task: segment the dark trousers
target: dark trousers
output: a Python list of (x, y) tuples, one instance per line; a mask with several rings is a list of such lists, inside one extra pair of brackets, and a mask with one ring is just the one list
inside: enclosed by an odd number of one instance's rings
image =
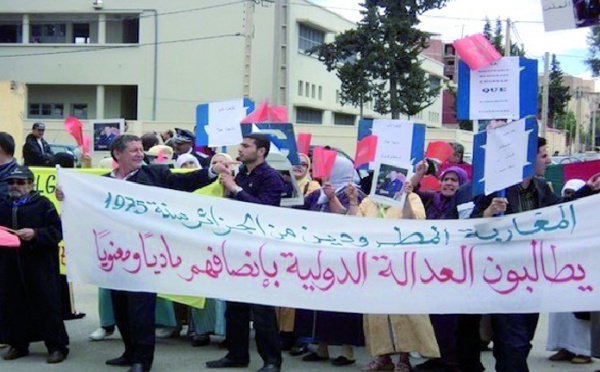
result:
[(276, 315), (274, 307), (261, 305), (233, 302), (228, 301), (226, 313), (226, 336), (228, 347), (228, 352), (227, 357), (232, 360), (239, 363), (249, 363), (250, 359), (249, 352), (249, 324), (251, 312), (254, 326), (257, 349), (265, 364), (281, 365), (281, 354), (278, 336), (278, 332)]
[(540, 314), (492, 314), (491, 317), (494, 334), (493, 343), (493, 351), (496, 362), (496, 371), (501, 372), (528, 372), (527, 358), (532, 347), (531, 342), (534, 336)]
[(128, 359), (133, 363), (141, 363), (148, 371), (151, 367), (153, 362), (155, 345), (155, 319), (156, 297), (156, 293), (134, 292), (111, 290), (114, 314), (117, 326), (122, 336), (125, 347), (124, 357)]
[(432, 324), (440, 351), (441, 360), (444, 364), (451, 365), (458, 365), (457, 335), (458, 327), (458, 319), (459, 315), (455, 314), (430, 314), (430, 320)]
[(480, 359), (480, 327), (481, 315), (477, 314), (458, 314), (458, 321), (457, 344), (459, 365), (462, 372), (481, 372), (485, 370)]

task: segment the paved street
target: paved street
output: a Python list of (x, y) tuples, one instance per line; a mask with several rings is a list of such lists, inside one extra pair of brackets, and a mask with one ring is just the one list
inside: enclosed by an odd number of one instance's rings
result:
[[(96, 287), (75, 285), (75, 293), (77, 310), (88, 314), (84, 319), (66, 322), (71, 341), (71, 353), (66, 361), (57, 365), (45, 364), (46, 352), (42, 343), (32, 344), (30, 357), (8, 362), (0, 359), (0, 371), (5, 372), (57, 371), (66, 372), (126, 371), (122, 368), (106, 366), (104, 360), (118, 356), (122, 353), (122, 342), (116, 335), (107, 340), (99, 342), (89, 341), (87, 336), (98, 327), (97, 298)], [(206, 361), (222, 357), (226, 352), (217, 348), (216, 342), (211, 346), (200, 348), (193, 348), (187, 340), (180, 338), (178, 339), (158, 340), (153, 371), (185, 372), (206, 370), (204, 365)], [(554, 363), (547, 360), (550, 353), (544, 350), (547, 331), (547, 315), (543, 314), (540, 320), (533, 351), (530, 357), (530, 368), (532, 372), (547, 371), (568, 372), (573, 371), (590, 372), (600, 368), (600, 360), (588, 365), (578, 366), (567, 363)], [(334, 367), (327, 363), (320, 362), (312, 363), (301, 362), (299, 357), (284, 356), (284, 371), (357, 371), (370, 360), (363, 347), (357, 350), (357, 364), (345, 367)], [(252, 363), (248, 369), (237, 369), (241, 371), (254, 371), (261, 367), (261, 360), (252, 345)], [(490, 352), (484, 352), (483, 357), (487, 371), (493, 371), (493, 358)], [(412, 364), (419, 363), (423, 360), (413, 359)]]

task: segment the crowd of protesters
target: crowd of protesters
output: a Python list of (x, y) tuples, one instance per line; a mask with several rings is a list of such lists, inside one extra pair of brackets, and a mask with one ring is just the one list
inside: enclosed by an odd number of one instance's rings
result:
[[(528, 371), (527, 361), (539, 314), (481, 314), (377, 315), (283, 308), (210, 299), (201, 310), (157, 297), (155, 293), (120, 291), (100, 288), (98, 294), (100, 325), (88, 337), (96, 342), (111, 337), (118, 327), (124, 343), (124, 354), (106, 361), (107, 365), (128, 366), (130, 372), (150, 371), (153, 362), (156, 337), (178, 337), (185, 328), (193, 346), (209, 346), (213, 335), (225, 336), (220, 345), (228, 351), (223, 358), (205, 363), (207, 368), (247, 367), (249, 363), (249, 323), (253, 321), (258, 351), (265, 365), (258, 372), (279, 372), (282, 367), (282, 350), (308, 363), (328, 362), (339, 367), (355, 364), (354, 348), (366, 345), (372, 360), (360, 369), (364, 371), (454, 371), (475, 372), (484, 371), (479, 354), (492, 341), (497, 371), (508, 372)], [(7, 348), (4, 361), (28, 356), (29, 342), (44, 341), (48, 350), (47, 363), (61, 363), (69, 353), (69, 341), (63, 321), (83, 316), (62, 308), (70, 297), (61, 293), (64, 282), (58, 271), (58, 243), (62, 237), (60, 218), (50, 202), (35, 191), (33, 173), (25, 166), (73, 166), (75, 159), (65, 154), (53, 154), (43, 137), (45, 125), (36, 122), (23, 147), (24, 167), (14, 158), (15, 144), (11, 134), (0, 132), (0, 226), (12, 230), (23, 242), (20, 249), (0, 248), (0, 347)], [(403, 208), (382, 204), (368, 196), (369, 180), (357, 185), (352, 161), (338, 155), (327, 180), (311, 179), (311, 159), (308, 154), (299, 154), (300, 164), (293, 166), (293, 174), (304, 197), (304, 204), (294, 207), (315, 212), (345, 214), (362, 218), (409, 219), (457, 219), (523, 212), (591, 195), (600, 191), (600, 178), (567, 181), (560, 196), (553, 192), (543, 177), (550, 160), (544, 138), (539, 138), (534, 175), (507, 189), (505, 197), (471, 196), (471, 166), (463, 161), (464, 147), (453, 143), (454, 154), (442, 165), (428, 159), (416, 164), (414, 176), (401, 189), (391, 182), (402, 184), (395, 175), (386, 189), (395, 198), (407, 194)], [(235, 161), (229, 154), (194, 148), (195, 136), (190, 130), (177, 129), (160, 133), (146, 133), (140, 137), (124, 134), (115, 138), (110, 147), (110, 157), (94, 166), (108, 168), (106, 176), (129, 182), (202, 194), (210, 189), (213, 195), (234, 199), (240, 202), (279, 206), (285, 186), (283, 177), (268, 164), (270, 138), (259, 133), (244, 136)], [(593, 313), (551, 313), (547, 350), (555, 352), (549, 360), (585, 364), (600, 356), (600, 317)], [(422, 191), (420, 182), (426, 174), (438, 177), (440, 185), (437, 191)], [(425, 363), (413, 366), (409, 358), (412, 353), (428, 359)], [(169, 168), (190, 168), (190, 172), (172, 173)], [(84, 166), (92, 166), (90, 156), (82, 156)], [(58, 191), (57, 199), (69, 198)], [(45, 312), (33, 311), (45, 307)]]

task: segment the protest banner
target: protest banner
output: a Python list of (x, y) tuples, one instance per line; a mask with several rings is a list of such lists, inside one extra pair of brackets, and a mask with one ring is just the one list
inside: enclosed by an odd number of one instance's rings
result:
[(470, 70), (464, 62), (459, 61), (459, 77), (457, 99), (457, 119), (462, 120), (508, 119), (517, 120), (528, 115), (536, 115), (538, 102), (538, 70), (537, 61), (518, 57), (504, 57), (488, 66), (476, 71)]
[(208, 197), (82, 174), (72, 170), (59, 169), (59, 180), (65, 194), (62, 214), (67, 252), (69, 277), (75, 282), (116, 289), (196, 295), (270, 305), (347, 312), (393, 314), (454, 313), (518, 313), (548, 311), (587, 311), (600, 309), (600, 297), (595, 294), (600, 278), (595, 266), (600, 258), (596, 245), (597, 233), (594, 216), (600, 205), (600, 196), (596, 195), (565, 204), (497, 218), (466, 220), (385, 220), (287, 209)]

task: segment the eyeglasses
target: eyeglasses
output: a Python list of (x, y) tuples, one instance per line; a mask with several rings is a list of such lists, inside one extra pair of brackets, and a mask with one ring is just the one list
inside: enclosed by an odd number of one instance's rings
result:
[(39, 129), (35, 129), (40, 132), (44, 132), (45, 130), (46, 129), (41, 129), (37, 128)]
[(21, 186), (25, 185), (27, 182), (27, 180), (21, 179), (8, 179), (7, 182), (8, 185), (16, 185), (14, 184)]
[(308, 167), (308, 164), (306, 163), (301, 163), (300, 166), (303, 167)]

